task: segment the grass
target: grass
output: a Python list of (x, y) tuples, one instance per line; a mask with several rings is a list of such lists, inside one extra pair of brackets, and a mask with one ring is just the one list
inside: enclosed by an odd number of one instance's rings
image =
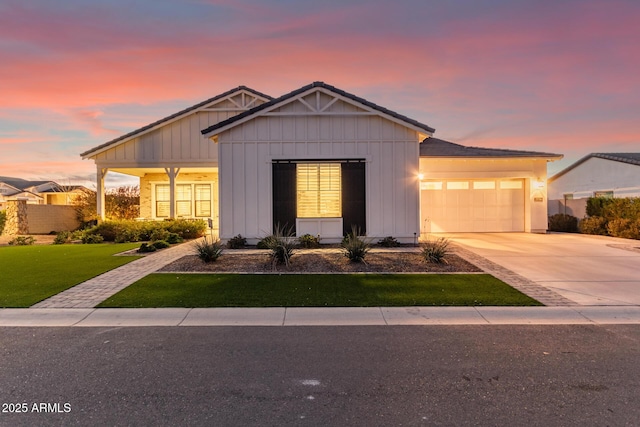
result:
[(380, 306), (528, 306), (541, 304), (490, 275), (480, 274), (395, 274), (285, 275), (209, 274), (174, 274), (152, 274), (135, 283), (103, 302), (99, 307), (295, 307), (341, 306), (345, 307)]
[(28, 307), (38, 302), (109, 270), (113, 269), (138, 258), (133, 256), (111, 256), (114, 254), (138, 247), (139, 243), (120, 244), (70, 245), (46, 245), (6, 247), (0, 247), (0, 307)]

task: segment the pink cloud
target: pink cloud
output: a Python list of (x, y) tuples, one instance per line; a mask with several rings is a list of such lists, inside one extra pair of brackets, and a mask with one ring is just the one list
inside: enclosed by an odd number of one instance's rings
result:
[[(639, 9), (634, 2), (566, 2), (506, 3), (494, 8), (480, 3), (427, 5), (417, 1), (411, 6), (379, 2), (337, 7), (319, 2), (306, 7), (286, 7), (278, 3), (226, 0), (213, 0), (181, 4), (175, 13), (186, 13), (196, 4), (201, 16), (169, 19), (154, 15), (141, 20), (134, 9), (125, 15), (109, 5), (71, 8), (64, 3), (31, 7), (29, 3), (13, 1), (0, 6), (0, 94), (0, 120), (43, 129), (31, 134), (0, 133), (0, 144), (16, 146), (34, 141), (42, 143), (42, 152), (49, 153), (48, 143), (63, 143), (65, 133), (73, 130), (75, 139), (66, 142), (70, 153), (78, 152), (177, 111), (157, 109), (157, 117), (138, 108), (135, 114), (125, 114), (122, 105), (181, 105), (185, 107), (243, 83), (275, 97), (315, 80), (322, 80), (438, 128), (436, 135), (475, 145), (555, 151), (598, 148), (605, 140), (632, 147), (640, 141), (640, 130), (633, 112), (640, 110), (640, 56), (634, 41), (640, 39)], [(40, 117), (39, 124), (32, 124), (34, 116)]]

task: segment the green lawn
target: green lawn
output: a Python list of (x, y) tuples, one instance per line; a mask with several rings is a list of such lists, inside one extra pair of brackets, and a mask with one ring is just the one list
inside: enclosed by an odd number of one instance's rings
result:
[(134, 256), (111, 256), (115, 254), (140, 246), (135, 243), (121, 244), (68, 245), (0, 246), (0, 307), (27, 307), (102, 273), (127, 263), (138, 258)]
[(527, 306), (541, 304), (490, 275), (467, 274), (445, 275), (396, 274), (288, 275), (200, 274), (152, 274), (135, 283), (103, 302), (99, 307), (258, 307), (381, 306)]

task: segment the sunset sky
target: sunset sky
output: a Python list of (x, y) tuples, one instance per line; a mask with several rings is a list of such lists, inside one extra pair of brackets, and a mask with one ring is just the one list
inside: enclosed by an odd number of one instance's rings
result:
[[(61, 184), (95, 181), (95, 163), (81, 159), (78, 153), (242, 84), (276, 97), (314, 81), (323, 81), (436, 128), (436, 137), (467, 145), (564, 153), (564, 160), (549, 164), (550, 175), (590, 152), (640, 152), (640, 2), (636, 0), (528, 0), (181, 0), (0, 0), (0, 176), (58, 180)], [(111, 174), (110, 185), (125, 181)]]

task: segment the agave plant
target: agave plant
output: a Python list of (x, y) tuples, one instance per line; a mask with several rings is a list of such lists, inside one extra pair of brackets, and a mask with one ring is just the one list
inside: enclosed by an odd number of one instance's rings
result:
[(343, 253), (351, 262), (362, 262), (366, 264), (365, 258), (371, 247), (371, 241), (365, 237), (360, 237), (360, 230), (356, 226), (352, 226), (352, 231), (343, 238), (341, 245)]
[(292, 227), (281, 226), (279, 223), (274, 225), (274, 233), (262, 239), (263, 244), (271, 251), (270, 255), (272, 259), (274, 269), (279, 264), (283, 264), (289, 267), (291, 257), (296, 249), (296, 239), (295, 239)]
[(422, 254), (426, 261), (432, 263), (440, 264), (444, 263), (448, 263), (445, 258), (449, 253), (449, 247), (450, 241), (445, 238), (441, 237), (432, 241), (431, 238), (422, 244)]
[(210, 239), (206, 237), (201, 241), (197, 241), (195, 245), (195, 251), (197, 256), (205, 263), (214, 262), (221, 256), (223, 251), (223, 247), (219, 239)]

